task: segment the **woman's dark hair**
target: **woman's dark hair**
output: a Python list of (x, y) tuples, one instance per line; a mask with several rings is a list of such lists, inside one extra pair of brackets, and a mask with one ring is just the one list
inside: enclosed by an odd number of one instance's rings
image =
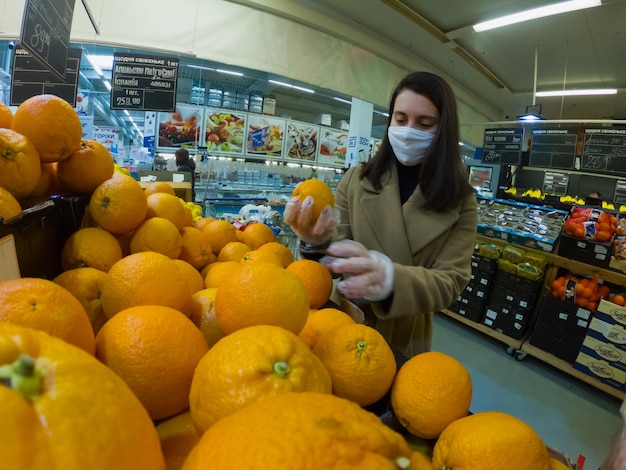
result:
[[(436, 133), (421, 165), (419, 180), (419, 186), (426, 199), (425, 208), (439, 212), (446, 211), (458, 206), (462, 200), (475, 192), (468, 181), (467, 171), (462, 163), (459, 146), (459, 126), (455, 96), (449, 84), (437, 75), (427, 72), (414, 72), (403, 78), (396, 87), (391, 96), (387, 129), (391, 123), (397, 95), (404, 90), (409, 90), (427, 97), (439, 111), (440, 119)], [(376, 189), (381, 189), (383, 178), (395, 163), (395, 157), (386, 132), (376, 155), (364, 164), (360, 178), (367, 178)]]

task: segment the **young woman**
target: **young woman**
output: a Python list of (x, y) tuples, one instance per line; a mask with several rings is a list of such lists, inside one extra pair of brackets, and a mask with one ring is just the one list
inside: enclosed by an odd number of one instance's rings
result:
[(388, 126), (377, 154), (363, 166), (350, 168), (339, 183), (335, 196), (335, 209), (325, 208), (315, 224), (311, 223), (311, 199), (289, 201), (285, 211), (285, 219), (299, 236), (303, 253), (321, 250), (332, 257), (325, 263), (332, 272), (344, 275), (337, 287), (340, 294), (356, 301), (366, 313), (366, 321), (383, 335), (394, 349), (409, 357), (430, 350), (434, 312), (448, 307), (456, 300), (469, 281), (477, 220), (477, 207), (474, 191), (469, 184), (459, 151), (459, 128), (455, 96), (449, 85), (439, 76), (426, 72), (414, 72), (403, 78), (391, 95)]

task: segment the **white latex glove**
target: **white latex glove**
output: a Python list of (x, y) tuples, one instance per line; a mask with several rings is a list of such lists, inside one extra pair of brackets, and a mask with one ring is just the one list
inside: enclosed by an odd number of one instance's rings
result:
[(332, 237), (340, 218), (339, 212), (337, 209), (327, 206), (321, 211), (317, 221), (312, 221), (312, 216), (313, 198), (308, 195), (301, 203), (299, 199), (295, 198), (291, 198), (286, 204), (283, 217), (284, 221), (288, 223), (300, 240), (313, 245), (322, 245), (329, 241)]
[(388, 297), (392, 293), (394, 278), (394, 265), (390, 258), (376, 250), (368, 250), (360, 243), (350, 240), (344, 240), (331, 244), (327, 249), (327, 257), (322, 258), (320, 262), (333, 272), (344, 274), (345, 279), (339, 282), (337, 286), (338, 290), (348, 298), (362, 298), (369, 301), (380, 301)]

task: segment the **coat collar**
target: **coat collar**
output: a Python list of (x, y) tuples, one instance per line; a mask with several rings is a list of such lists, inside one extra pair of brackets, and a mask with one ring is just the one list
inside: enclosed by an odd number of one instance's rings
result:
[(458, 211), (448, 211), (444, 213), (438, 213), (431, 211), (424, 211), (423, 206), (425, 198), (418, 186), (407, 202), (401, 206), (397, 169), (395, 165), (391, 165), (391, 170), (383, 183), (383, 187), (379, 190), (375, 189), (367, 179), (360, 180), (364, 191), (362, 201), (366, 218), (380, 247), (385, 247), (386, 254), (395, 262), (411, 264), (414, 254), (443, 234), (459, 219)]

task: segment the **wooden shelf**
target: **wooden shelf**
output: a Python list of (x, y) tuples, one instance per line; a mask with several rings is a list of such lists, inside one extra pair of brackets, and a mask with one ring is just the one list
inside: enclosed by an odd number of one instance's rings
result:
[(614, 284), (626, 286), (626, 274), (611, 269), (607, 269), (584, 263), (560, 256), (554, 256), (551, 264), (560, 268), (568, 269), (574, 273), (594, 276), (597, 275), (604, 280)]
[(516, 349), (520, 349), (524, 339), (517, 340), (501, 333), (487, 326), (469, 319), (450, 310), (445, 309), (440, 312), (460, 322), (469, 326), (474, 329), (479, 331), (484, 334), (498, 340), (503, 343)]
[[(476, 234), (475, 238), (477, 242), (482, 243), (491, 243), (496, 245), (502, 248), (508, 245), (513, 245), (513, 244), (507, 241), (489, 237), (480, 234)], [(545, 251), (527, 247), (519, 245), (514, 245), (527, 252), (531, 252), (538, 253), (544, 256), (548, 265), (552, 264), (555, 254), (546, 252)]]
[(520, 349), (530, 355), (594, 387), (621, 400), (623, 400), (625, 396), (624, 392), (601, 382), (593, 377), (573, 368), (573, 366), (567, 362), (534, 346), (528, 342), (524, 342)]

